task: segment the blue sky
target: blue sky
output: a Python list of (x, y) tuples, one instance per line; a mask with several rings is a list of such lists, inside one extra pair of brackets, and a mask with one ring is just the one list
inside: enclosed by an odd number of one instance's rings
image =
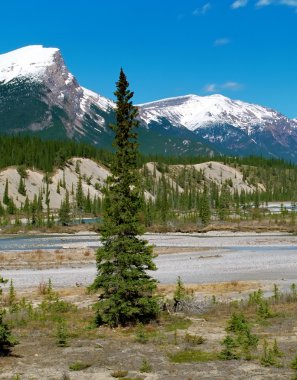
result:
[(34, 44), (60, 48), (67, 65), (78, 80), (80, 84), (109, 98), (113, 98), (114, 84), (118, 77), (120, 66), (124, 68), (135, 94), (134, 103), (140, 103), (163, 98), (188, 94), (206, 95), (214, 93), (221, 93), (232, 98), (262, 104), (276, 109), (290, 117), (297, 117), (297, 0), (133, 0), (1, 0), (0, 54), (19, 47)]

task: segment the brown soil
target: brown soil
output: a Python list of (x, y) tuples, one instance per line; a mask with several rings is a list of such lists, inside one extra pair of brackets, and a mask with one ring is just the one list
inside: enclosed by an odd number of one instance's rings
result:
[[(90, 328), (94, 314), (90, 306), (96, 299), (96, 295), (89, 295), (80, 287), (59, 292), (61, 298), (79, 305), (78, 311), (65, 314), (69, 336), (67, 347), (58, 347), (56, 343), (56, 322), (50, 318), (44, 321), (38, 320), (19, 326), (13, 330), (20, 342), (13, 350), (12, 356), (0, 358), (1, 368), (0, 379), (6, 380), (19, 379), (24, 380), (43, 379), (60, 380), (64, 379), (108, 380), (121, 371), (128, 371), (127, 377), (150, 380), (190, 380), (207, 379), (212, 380), (289, 379), (293, 373), (290, 367), (290, 362), (296, 353), (296, 327), (297, 303), (281, 304), (273, 306), (278, 315), (263, 324), (254, 324), (253, 332), (260, 336), (260, 343), (251, 361), (241, 360), (222, 361), (217, 359), (207, 362), (177, 364), (169, 361), (168, 354), (188, 349), (201, 350), (205, 352), (219, 352), (221, 348), (220, 342), (225, 336), (226, 320), (230, 318), (232, 307), (227, 304), (218, 305), (202, 315), (164, 315), (158, 323), (154, 323), (145, 327), (146, 342), (140, 344), (136, 328), (121, 328), (111, 329), (106, 327)], [(264, 336), (270, 343), (276, 337), (280, 349), (286, 354), (280, 360), (281, 367), (264, 367), (259, 362)], [(186, 337), (187, 333), (193, 336), (201, 336), (205, 338), (205, 342), (198, 346), (187, 342)], [(244, 283), (234, 284), (230, 283), (217, 290), (244, 289), (249, 285)], [(28, 297), (36, 303), (41, 301), (43, 296), (36, 290), (22, 295)], [(70, 371), (69, 365), (77, 362), (88, 364), (89, 368), (79, 371)], [(174, 329), (175, 323), (185, 318), (191, 321), (187, 329)], [(151, 373), (139, 372), (145, 359), (151, 367)], [(248, 309), (244, 312), (250, 318), (254, 318), (253, 311)], [(161, 290), (170, 293), (172, 289), (162, 287)]]

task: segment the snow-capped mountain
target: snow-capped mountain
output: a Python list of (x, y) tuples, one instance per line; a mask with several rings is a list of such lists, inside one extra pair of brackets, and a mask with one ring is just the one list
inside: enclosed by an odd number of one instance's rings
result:
[[(140, 148), (144, 153), (175, 155), (210, 155), (221, 153), (244, 155), (249, 154), (258, 154), (289, 159), (297, 162), (297, 119), (290, 119), (272, 109), (227, 98), (221, 95), (216, 95), (201, 97), (194, 94), (138, 105), (140, 122), (139, 134)], [(0, 133), (36, 133), (46, 138), (69, 138), (90, 143), (103, 148), (111, 149), (112, 132), (108, 125), (114, 122), (115, 116), (114, 112), (115, 104), (110, 100), (81, 86), (66, 66), (59, 48), (45, 48), (40, 45), (26, 47), (0, 55)]]
[(277, 121), (296, 123), (297, 128), (297, 122), (289, 119), (276, 111), (259, 105), (247, 103), (239, 100), (232, 100), (220, 94), (215, 94), (210, 96), (205, 96), (189, 95), (161, 100), (139, 105), (141, 110), (140, 113), (142, 119), (148, 124), (152, 121), (157, 121), (162, 117), (170, 120), (173, 125), (178, 126), (183, 126), (192, 131), (214, 125), (223, 125), (228, 124), (241, 129), (250, 134), (253, 132), (253, 127), (257, 126), (265, 128), (268, 124), (273, 124)]
[[(115, 121), (114, 109), (115, 105), (112, 101), (79, 85), (75, 77), (70, 73), (65, 64), (59, 49), (55, 48), (47, 48), (37, 45), (25, 47), (5, 54), (0, 55), (0, 133), (17, 133), (26, 132), (35, 133), (48, 138), (70, 138), (80, 141), (84, 141), (105, 148), (111, 149), (113, 137), (112, 132), (108, 125)], [(139, 133), (142, 150), (154, 154), (182, 154), (189, 151), (195, 154), (211, 154), (215, 152), (206, 145), (198, 136), (189, 136), (188, 130), (183, 133), (172, 133), (168, 136), (168, 130), (150, 131), (141, 127)]]
[(35, 131), (55, 130), (59, 138), (63, 135), (75, 138), (79, 136), (87, 138), (89, 134), (93, 142), (98, 129), (105, 130), (105, 120), (104, 113), (109, 114), (114, 108), (113, 102), (80, 86), (75, 78), (68, 70), (65, 64), (60, 51), (56, 48), (45, 48), (39, 45), (21, 48), (0, 56), (0, 127), (3, 130), (12, 132)]
[(297, 120), (288, 118), (275, 110), (258, 105), (248, 103), (238, 100), (234, 100), (218, 94), (204, 97), (193, 95), (171, 98), (139, 105), (140, 116), (148, 129), (159, 125), (170, 125), (179, 128), (184, 127), (215, 146), (219, 151), (230, 154), (255, 154), (297, 160)]

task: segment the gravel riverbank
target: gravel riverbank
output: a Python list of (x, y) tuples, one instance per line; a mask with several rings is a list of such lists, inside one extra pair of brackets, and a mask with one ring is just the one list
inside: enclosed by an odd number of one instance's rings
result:
[[(143, 236), (160, 251), (160, 255), (155, 259), (159, 271), (152, 273), (161, 283), (166, 284), (175, 283), (177, 276), (181, 276), (185, 283), (207, 283), (237, 281), (289, 281), (293, 282), (297, 281), (297, 237), (286, 233), (268, 233), (262, 234), (219, 232), (211, 232), (203, 234), (147, 234)], [(37, 265), (29, 262), (26, 268), (10, 269), (5, 269), (5, 258), (10, 254), (7, 250), (1, 260), (2, 271), (1, 275), (9, 279), (13, 279), (16, 288), (29, 288), (37, 286), (40, 282), (44, 282), (51, 278), (56, 287), (66, 287), (78, 285), (88, 285), (93, 281), (96, 271), (94, 260), (94, 249), (99, 245), (99, 238), (93, 234), (89, 235), (79, 235), (71, 236), (46, 236), (48, 248), (53, 248), (57, 242), (62, 240), (67, 247), (58, 251), (60, 257), (67, 256), (67, 265), (63, 265), (63, 261), (61, 258), (61, 265), (55, 264), (56, 268), (42, 268), (42, 256), (39, 261), (39, 270)], [(91, 247), (91, 251), (83, 251), (88, 253), (81, 256), (86, 259), (81, 261), (75, 260), (76, 254), (71, 259), (71, 253), (75, 246), (75, 252)], [(37, 238), (30, 237), (26, 243), (35, 242)], [(18, 253), (14, 252), (17, 261)]]

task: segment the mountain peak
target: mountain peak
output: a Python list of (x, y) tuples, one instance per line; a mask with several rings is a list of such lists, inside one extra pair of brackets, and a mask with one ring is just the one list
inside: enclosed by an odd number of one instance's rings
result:
[(35, 78), (43, 74), (48, 66), (51, 66), (54, 62), (57, 55), (61, 56), (59, 49), (55, 48), (46, 48), (41, 45), (31, 45), (29, 46), (23, 47), (7, 53), (0, 55), (0, 82), (6, 83), (18, 77), (28, 77)]
[(140, 105), (140, 115), (148, 126), (151, 121), (157, 122), (161, 118), (167, 118), (176, 126), (183, 126), (190, 130), (194, 131), (199, 128), (211, 125), (226, 124), (246, 130), (250, 133), (252, 127), (257, 126), (263, 126), (270, 123), (274, 120), (279, 119), (282, 115), (273, 110), (254, 104), (244, 102), (237, 100), (233, 100), (220, 94), (214, 94), (207, 96), (189, 95), (173, 98), (165, 99)]

